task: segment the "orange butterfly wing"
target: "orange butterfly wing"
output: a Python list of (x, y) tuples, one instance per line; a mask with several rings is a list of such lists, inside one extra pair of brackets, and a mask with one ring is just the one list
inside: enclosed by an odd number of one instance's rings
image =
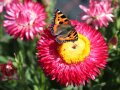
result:
[(52, 25), (51, 30), (50, 28), (52, 35), (56, 36), (56, 40), (58, 43), (62, 43), (68, 41), (76, 41), (78, 39), (78, 35), (75, 29), (74, 30), (74, 26), (73, 28), (70, 22), (62, 12), (57, 9), (55, 13), (55, 17), (53, 22)]
[[(58, 35), (59, 33), (57, 34), (58, 31), (58, 28), (61, 24), (64, 24), (64, 25), (69, 25), (70, 23), (69, 21), (64, 14), (62, 14), (62, 12), (57, 9), (55, 13), (54, 21), (53, 20), (52, 27), (51, 27), (51, 31), (53, 35), (55, 36), (55, 35)], [(60, 32), (60, 31), (59, 31)]]
[(76, 31), (76, 30), (73, 29), (67, 36), (63, 35), (61, 35), (57, 36), (56, 40), (58, 43), (62, 43), (68, 41), (76, 41), (78, 39), (78, 35)]

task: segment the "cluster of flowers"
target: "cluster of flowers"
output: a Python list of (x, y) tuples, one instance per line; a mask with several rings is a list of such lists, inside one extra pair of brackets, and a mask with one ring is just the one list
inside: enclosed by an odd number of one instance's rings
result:
[(104, 69), (106, 65), (108, 56), (108, 48), (105, 40), (101, 33), (97, 29), (105, 26), (106, 28), (108, 25), (108, 21), (114, 22), (113, 21), (113, 17), (111, 5), (111, 0), (90, 0), (89, 3), (89, 8), (84, 7), (86, 6), (81, 5), (79, 6), (86, 14), (82, 16), (82, 18), (81, 19), (86, 21), (86, 23), (79, 22), (74, 20), (71, 20), (71, 25), (76, 26), (75, 29), (77, 31), (78, 35), (78, 40), (73, 43), (71, 42), (60, 44), (57, 43), (54, 36), (51, 35), (49, 28), (45, 29), (46, 22), (45, 24), (46, 14), (45, 9), (43, 5), (37, 2), (32, 2), (32, 0), (23, 0), (23, 2), (22, 2), (18, 0), (0, 0), (0, 12), (2, 12), (3, 8), (6, 10), (6, 14), (4, 15), (5, 19), (3, 23), (3, 27), (4, 26), (7, 33), (15, 38), (19, 38), (22, 40), (29, 40), (34, 39), (34, 37), (42, 33), (41, 37), (37, 44), (37, 55), (39, 64), (43, 70), (45, 74), (51, 78), (52, 80), (56, 80), (57, 81), (62, 85), (71, 85), (69, 84), (76, 85), (85, 84), (85, 82), (89, 82), (89, 79), (95, 80), (93, 79), (100, 74), (100, 69)]

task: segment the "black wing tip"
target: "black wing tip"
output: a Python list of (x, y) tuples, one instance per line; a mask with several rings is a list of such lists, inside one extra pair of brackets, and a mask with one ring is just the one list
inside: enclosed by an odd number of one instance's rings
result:
[(55, 13), (59, 12), (58, 13), (62, 14), (61, 10), (57, 9), (56, 8)]
[(55, 11), (58, 12), (56, 11), (61, 11), (57, 8)]

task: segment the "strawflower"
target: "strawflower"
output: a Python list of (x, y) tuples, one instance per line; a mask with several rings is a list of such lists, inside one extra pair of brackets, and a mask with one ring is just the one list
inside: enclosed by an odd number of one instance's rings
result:
[(5, 7), (11, 3), (14, 2), (18, 2), (18, 0), (0, 0), (0, 13), (3, 11), (4, 7)]
[(98, 76), (100, 73), (100, 69), (104, 69), (106, 65), (108, 56), (108, 48), (104, 39), (104, 38), (101, 33), (88, 25), (84, 23), (80, 23), (76, 21), (71, 21), (71, 24), (76, 27), (75, 28), (78, 34), (78, 40), (74, 42), (68, 42), (60, 44), (57, 43), (54, 36), (52, 36), (49, 29), (45, 30), (44, 33), (41, 37), (37, 44), (37, 52), (38, 62), (45, 74), (51, 78), (51, 80), (55, 80), (61, 84), (62, 85), (76, 85), (85, 84), (85, 82), (89, 82), (89, 78), (90, 79), (94, 80), (96, 76)]
[(92, 26), (94, 26), (97, 30), (100, 26), (100, 28), (103, 27), (107, 27), (108, 25), (108, 21), (113, 22), (113, 19), (112, 19), (114, 16), (112, 13), (113, 8), (111, 6), (111, 2), (112, 4), (111, 0), (90, 0), (89, 3), (89, 8), (84, 7), (86, 6), (80, 5), (79, 6), (86, 14), (81, 17), (81, 19), (86, 21), (88, 24), (92, 24)]
[(115, 50), (117, 48), (118, 42), (118, 37), (116, 33), (115, 35), (113, 35), (110, 39), (108, 43), (110, 47), (114, 48)]
[(0, 71), (2, 74), (1, 80), (6, 80), (17, 79), (18, 78), (17, 75), (17, 70), (10, 59), (9, 61), (8, 59), (8, 63), (4, 63), (0, 64)]
[(7, 12), (6, 16), (5, 14), (6, 20), (4, 20), (4, 24), (3, 24), (5, 28), (7, 33), (15, 38), (19, 38), (18, 37), (22, 40), (29, 40), (34, 39), (34, 37), (41, 33), (43, 29), (46, 24), (45, 21), (46, 17), (46, 13), (42, 4), (35, 2), (30, 1), (32, 0), (24, 0), (24, 3), (18, 2), (20, 3), (11, 3), (6, 9), (6, 14)]

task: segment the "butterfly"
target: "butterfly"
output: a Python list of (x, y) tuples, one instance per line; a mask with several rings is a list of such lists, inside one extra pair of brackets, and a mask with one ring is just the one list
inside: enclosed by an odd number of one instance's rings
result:
[(75, 29), (75, 27), (73, 27), (68, 19), (61, 11), (57, 9), (55, 12), (54, 19), (50, 28), (51, 34), (54, 36), (56, 36), (56, 40), (59, 44), (70, 41), (74, 41), (73, 42), (77, 40), (78, 39), (78, 35)]

